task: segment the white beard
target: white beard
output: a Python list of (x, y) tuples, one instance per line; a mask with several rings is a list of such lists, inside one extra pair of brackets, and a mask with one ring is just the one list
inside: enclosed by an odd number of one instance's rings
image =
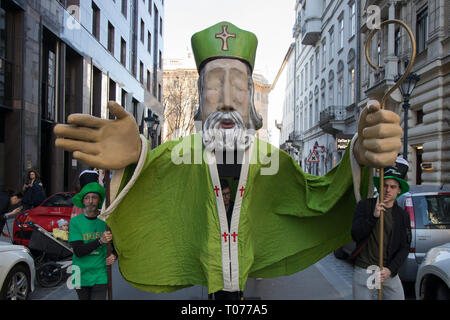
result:
[[(237, 111), (226, 112), (216, 111), (218, 112), (211, 113), (206, 120), (203, 126), (203, 144), (208, 151), (232, 151), (236, 150), (241, 151), (245, 150), (249, 147), (250, 141), (249, 135), (255, 134), (253, 130), (248, 130), (245, 126), (242, 116)], [(223, 129), (221, 126), (221, 122), (225, 120), (233, 121), (235, 125), (230, 129)]]

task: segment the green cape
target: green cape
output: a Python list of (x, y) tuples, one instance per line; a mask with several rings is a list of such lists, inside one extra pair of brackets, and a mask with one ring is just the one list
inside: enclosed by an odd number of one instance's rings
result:
[[(128, 282), (139, 289), (155, 292), (169, 292), (194, 285), (206, 286), (210, 293), (223, 289), (220, 228), (214, 191), (207, 163), (174, 165), (171, 159), (171, 152), (178, 143), (193, 141), (195, 134), (180, 140), (170, 141), (149, 152), (139, 178), (107, 220), (114, 236), (114, 243), (121, 273)], [(261, 169), (270, 166), (259, 163), (250, 165), (240, 216), (238, 249), (239, 257), (239, 286), (243, 291), (248, 277), (277, 277), (295, 273), (313, 264), (351, 239), (350, 233), (353, 214), (356, 203), (353, 191), (352, 178), (348, 149), (339, 164), (325, 175), (320, 177), (304, 173), (295, 161), (286, 153), (273, 147), (279, 154), (279, 169), (276, 175), (261, 175)], [(125, 171), (119, 192), (131, 178), (136, 166), (129, 166)], [(257, 139), (254, 154), (261, 152), (271, 155), (265, 151), (269, 144)], [(366, 187), (361, 192), (364, 198), (367, 193), (368, 170), (364, 170), (361, 185)], [(182, 152), (194, 162), (193, 147)]]

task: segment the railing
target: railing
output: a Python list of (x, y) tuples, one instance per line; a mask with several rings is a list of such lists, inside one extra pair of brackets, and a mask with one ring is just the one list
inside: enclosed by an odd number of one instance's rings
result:
[(345, 106), (340, 106), (332, 105), (320, 112), (320, 123), (327, 122), (333, 120), (342, 121), (340, 120), (345, 120), (346, 116), (346, 111)]

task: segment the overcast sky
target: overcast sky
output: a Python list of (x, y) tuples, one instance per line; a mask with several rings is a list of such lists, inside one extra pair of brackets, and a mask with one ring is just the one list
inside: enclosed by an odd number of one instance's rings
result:
[[(272, 84), (290, 45), (294, 40), (292, 36), (292, 30), (295, 20), (295, 0), (279, 0), (275, 1), (261, 0), (165, 0), (164, 43), (164, 58), (182, 58), (186, 56), (187, 50), (191, 51), (190, 39), (193, 34), (222, 21), (227, 21), (233, 23), (239, 28), (255, 33), (258, 39), (258, 46), (255, 64), (255, 71), (263, 75)], [(278, 145), (278, 130), (274, 128), (275, 119), (281, 122), (283, 98), (280, 94), (274, 93), (269, 96), (269, 117), (268, 122), (272, 137), (271, 143)], [(280, 79), (279, 86), (284, 86), (284, 79)]]
[(240, 28), (255, 33), (258, 39), (258, 46), (255, 67), (268, 81), (272, 82), (292, 41), (292, 28), (294, 24), (294, 12), (295, 0), (280, 0), (276, 1), (258, 0), (166, 0), (165, 4), (164, 58), (183, 58), (187, 49), (191, 50), (190, 39), (193, 34), (222, 21), (228, 21)]

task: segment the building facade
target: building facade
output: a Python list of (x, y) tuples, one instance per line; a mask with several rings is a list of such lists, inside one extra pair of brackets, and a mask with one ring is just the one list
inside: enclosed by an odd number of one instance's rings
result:
[(108, 119), (107, 101), (113, 100), (119, 103), (136, 118), (140, 131), (152, 140), (153, 147), (160, 143), (158, 122), (163, 119), (162, 94), (162, 63), (164, 20), (164, 6), (162, 0), (59, 0), (32, 1), (28, 0), (2, 0), (0, 12), (0, 41), (2, 66), (0, 76), (0, 186), (19, 190), (24, 182), (26, 171), (32, 169), (39, 171), (47, 194), (75, 189), (79, 173), (86, 167), (72, 158), (72, 154), (55, 148), (53, 129), (56, 123), (65, 123), (69, 114), (81, 112)]
[[(287, 72), (291, 79), (287, 81), (288, 91), (293, 91), (293, 102), (288, 95), (287, 100), (289, 106), (285, 106), (285, 110), (291, 109), (294, 115), (292, 125), (288, 117), (283, 117), (283, 131), (287, 127), (293, 128), (288, 137), (294, 147), (294, 152), (299, 153), (299, 163), (306, 172), (318, 175), (323, 175), (336, 165), (343, 155), (345, 145), (337, 142), (347, 139), (356, 132), (356, 120), (358, 113), (356, 106), (357, 97), (356, 76), (358, 72), (357, 53), (358, 46), (357, 25), (357, 1), (336, 1), (332, 0), (314, 1), (297, 0), (295, 8), (296, 12), (296, 19), (293, 29), (294, 44), (293, 57), (294, 72)], [(286, 139), (286, 134), (282, 134), (282, 139)], [(284, 141), (279, 141), (282, 146)]]
[[(411, 29), (416, 39), (416, 60), (411, 72), (416, 73), (420, 78), (409, 98), (410, 106), (407, 115), (407, 152), (406, 157), (410, 164), (408, 175), (408, 182), (412, 185), (427, 184), (441, 186), (450, 182), (450, 115), (449, 111), (450, 79), (449, 75), (450, 63), (450, 2), (442, 0), (394, 1), (362, 1), (361, 40), (364, 44), (371, 30), (367, 26), (366, 21), (379, 13), (381, 22), (392, 18), (404, 21)], [(389, 27), (384, 27), (373, 37), (371, 46), (372, 50), (371, 55), (372, 59), (384, 68), (377, 72), (368, 67), (362, 52), (361, 84), (360, 91), (362, 96), (369, 97), (381, 97), (394, 83), (396, 76), (403, 73), (412, 53), (412, 47), (407, 33), (398, 25), (389, 25)], [(403, 128), (405, 125), (403, 103), (403, 96), (398, 93), (393, 100), (388, 101), (388, 107), (401, 116)], [(365, 106), (366, 100), (362, 99), (359, 107)]]

